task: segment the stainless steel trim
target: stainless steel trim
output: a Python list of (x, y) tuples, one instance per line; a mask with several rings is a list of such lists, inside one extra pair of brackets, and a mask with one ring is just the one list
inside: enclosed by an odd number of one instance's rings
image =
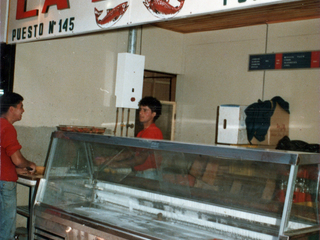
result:
[(53, 133), (53, 138), (68, 138), (73, 140), (111, 144), (119, 146), (123, 146), (152, 149), (157, 150), (162, 150), (176, 152), (182, 152), (193, 154), (206, 154), (222, 158), (235, 158), (246, 161), (259, 161), (273, 163), (293, 165), (304, 164), (319, 164), (320, 154), (296, 152), (291, 152), (276, 150), (260, 149), (237, 147), (233, 146), (215, 145), (194, 144), (159, 140), (150, 140), (138, 138), (123, 137), (119, 137), (104, 135), (83, 133), (65, 132), (58, 131)]
[(298, 167), (299, 166), (292, 165), (290, 171), (287, 188), (285, 200), (284, 204), (282, 217), (280, 225), (279, 234), (279, 236), (284, 234), (285, 228), (288, 224), (290, 216), (292, 204), (293, 194), (294, 194), (295, 180), (297, 175)]

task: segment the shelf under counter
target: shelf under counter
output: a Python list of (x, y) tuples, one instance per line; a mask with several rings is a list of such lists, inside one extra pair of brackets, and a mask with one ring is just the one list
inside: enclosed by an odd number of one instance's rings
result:
[(33, 234), (34, 232), (34, 227), (33, 210), (33, 206), (35, 198), (38, 185), (41, 178), (43, 178), (43, 175), (35, 174), (18, 174), (18, 179), (16, 183), (29, 188), (28, 201), (28, 205), (22, 205), (17, 206), (17, 214), (18, 214), (26, 218), (27, 218), (27, 226), (26, 226), (28, 230), (28, 238), (29, 240), (33, 240), (34, 238)]

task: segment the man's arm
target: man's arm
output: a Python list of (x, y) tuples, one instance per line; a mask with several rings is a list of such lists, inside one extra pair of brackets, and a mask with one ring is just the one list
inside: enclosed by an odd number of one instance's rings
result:
[(35, 163), (31, 162), (24, 158), (25, 157), (21, 154), (20, 150), (17, 150), (16, 152), (11, 155), (11, 159), (14, 164), (19, 168), (30, 168), (31, 170), (27, 169), (32, 173), (34, 173), (36, 169), (36, 167)]
[(140, 150), (139, 155), (130, 155), (132, 156), (128, 158), (120, 161), (113, 161), (106, 165), (109, 167), (114, 168), (130, 168), (139, 165), (143, 164), (146, 160), (150, 153), (148, 152), (150, 151), (141, 151)]

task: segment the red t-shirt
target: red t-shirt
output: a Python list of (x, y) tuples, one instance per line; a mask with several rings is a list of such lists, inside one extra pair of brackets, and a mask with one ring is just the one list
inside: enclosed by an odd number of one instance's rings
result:
[(137, 134), (137, 137), (140, 138), (155, 139), (162, 140), (163, 138), (163, 136), (161, 130), (154, 124), (156, 123), (152, 123), (147, 129), (144, 129)]
[[(148, 128), (141, 131), (137, 134), (138, 139), (139, 138), (154, 139), (162, 140), (163, 138), (163, 136), (161, 131), (153, 122)], [(143, 171), (149, 169), (156, 169), (157, 167), (154, 154), (150, 154), (147, 159), (143, 164), (134, 167), (135, 172), (136, 171)], [(160, 161), (158, 161), (158, 164), (160, 164)]]
[(13, 163), (10, 157), (11, 155), (22, 148), (17, 139), (17, 133), (15, 129), (12, 124), (8, 122), (5, 118), (0, 118), (0, 134), (1, 138), (0, 142), (1, 146), (1, 151), (0, 172), (0, 180), (5, 181), (16, 182), (18, 178), (16, 171), (16, 167)]

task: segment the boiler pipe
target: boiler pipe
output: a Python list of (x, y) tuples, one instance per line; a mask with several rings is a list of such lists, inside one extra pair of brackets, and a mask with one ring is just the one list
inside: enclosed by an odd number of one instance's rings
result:
[(119, 108), (117, 108), (116, 111), (116, 120), (115, 124), (114, 135), (116, 135), (117, 128), (118, 118)]
[(124, 108), (122, 108), (122, 112), (121, 125), (121, 138), (123, 136), (123, 132), (124, 122), (123, 123), (124, 117)]
[(133, 54), (137, 53), (136, 52), (137, 35), (137, 28), (132, 28), (129, 30), (128, 43), (128, 47), (127, 52)]
[(127, 117), (126, 131), (126, 136), (128, 136), (128, 129), (130, 125), (129, 124), (130, 110), (130, 108), (128, 108)]

